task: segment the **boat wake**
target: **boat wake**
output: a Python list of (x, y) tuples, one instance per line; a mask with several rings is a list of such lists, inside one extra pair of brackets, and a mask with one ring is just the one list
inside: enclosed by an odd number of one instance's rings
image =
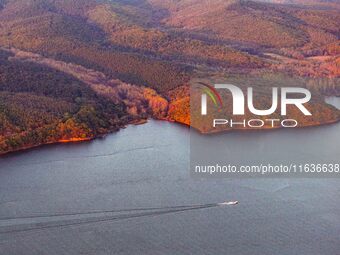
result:
[(60, 228), (76, 226), (87, 224), (92, 224), (96, 223), (109, 222), (124, 220), (143, 217), (152, 217), (169, 214), (180, 213), (188, 211), (200, 210), (210, 208), (225, 206), (237, 205), (239, 201), (230, 201), (232, 202), (215, 203), (211, 204), (187, 205), (164, 207), (144, 208), (125, 209), (117, 210), (109, 210), (68, 213), (42, 214), (28, 216), (14, 217), (0, 218), (0, 234), (7, 234), (31, 231), (40, 231), (48, 229)]

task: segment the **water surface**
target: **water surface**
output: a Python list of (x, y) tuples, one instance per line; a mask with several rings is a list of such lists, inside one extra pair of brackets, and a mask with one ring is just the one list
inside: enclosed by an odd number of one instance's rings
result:
[[(147, 125), (133, 126), (105, 138), (86, 143), (46, 146), (24, 152), (11, 154), (0, 159), (0, 219), (0, 232), (23, 228), (19, 223), (38, 223), (40, 219), (19, 219), (13, 222), (7, 218), (47, 214), (81, 212), (97, 210), (117, 210), (133, 208), (166, 207), (185, 205), (218, 203), (227, 200), (239, 200), (240, 204), (234, 207), (214, 207), (203, 209), (101, 222), (22, 232), (0, 233), (0, 255), (24, 255), (121, 254), (184, 255), (188, 254), (277, 255), (295, 254), (300, 255), (334, 255), (340, 252), (340, 179), (209, 179), (193, 180), (188, 170), (189, 150), (189, 128), (165, 122), (151, 121)], [(238, 133), (222, 134), (218, 138), (231, 148), (245, 152), (262, 140), (274, 144), (288, 140), (301, 144), (309, 139), (308, 151), (320, 151), (320, 141), (323, 155), (339, 155), (338, 141), (340, 124), (323, 127), (286, 131)], [(298, 153), (302, 147), (292, 145), (289, 154)], [(263, 147), (263, 153), (271, 149)], [(229, 141), (237, 141), (237, 146)]]

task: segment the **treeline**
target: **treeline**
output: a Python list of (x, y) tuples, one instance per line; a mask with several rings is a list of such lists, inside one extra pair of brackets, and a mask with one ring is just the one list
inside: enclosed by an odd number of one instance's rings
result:
[(126, 53), (110, 50), (99, 49), (85, 45), (81, 45), (71, 51), (58, 52), (53, 57), (67, 62), (71, 62), (93, 69), (99, 70), (112, 77), (113, 78), (117, 78), (125, 82), (152, 88), (161, 93), (166, 92), (185, 83), (189, 78), (190, 68), (186, 68), (185, 66), (175, 65), (163, 61), (151, 59), (139, 55)]
[[(87, 21), (81, 14), (77, 15), (64, 10), (65, 6), (69, 6), (76, 1), (72, 1), (68, 4), (57, 1), (48, 1), (49, 5), (54, 6), (59, 6), (57, 9), (49, 8), (42, 9), (45, 13), (36, 12), (37, 8), (37, 3), (42, 1), (37, 1), (28, 6), (27, 10), (20, 9), (17, 14), (11, 13), (5, 8), (4, 13), (0, 14), (0, 20), (3, 20), (0, 30), (0, 46), (11, 47), (38, 53), (61, 60), (77, 63), (92, 69), (96, 69), (106, 73), (125, 82), (141, 85), (148, 86), (162, 92), (183, 84), (188, 77), (188, 73), (189, 69), (180, 65), (174, 65), (165, 61), (157, 60), (153, 58), (130, 52), (122, 52), (121, 49), (117, 49), (114, 44), (110, 43), (106, 35), (99, 26)], [(84, 1), (85, 5), (92, 1)], [(22, 19), (29, 17), (29, 19)]]
[[(193, 38), (190, 32), (185, 33), (177, 31), (160, 30), (147, 23), (143, 22), (142, 16), (147, 16), (145, 20), (152, 19), (153, 15), (141, 5), (138, 6), (136, 12), (136, 7), (128, 4), (124, 5), (118, 5), (102, 4), (90, 11), (88, 15), (89, 19), (106, 32), (108, 39), (115, 45), (142, 52), (155, 54), (163, 59), (169, 60), (173, 59), (182, 61), (186, 63), (203, 64), (213, 64), (225, 67), (247, 67), (258, 68), (263, 66), (264, 64), (260, 59), (243, 52), (238, 51), (224, 45), (224, 43), (216, 41), (214, 43), (210, 43), (208, 38)], [(133, 18), (130, 13), (134, 13)]]
[(7, 60), (8, 53), (0, 51), (0, 153), (26, 147), (52, 142), (82, 139), (90, 139), (98, 135), (117, 129), (123, 125), (129, 120), (124, 106), (119, 104), (115, 104), (107, 99), (98, 95), (85, 84), (70, 76), (47, 67), (32, 63), (25, 63)]

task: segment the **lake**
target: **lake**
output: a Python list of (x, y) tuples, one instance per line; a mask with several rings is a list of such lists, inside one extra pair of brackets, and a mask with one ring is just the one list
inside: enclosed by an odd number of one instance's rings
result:
[[(277, 255), (332, 255), (339, 254), (340, 246), (340, 179), (194, 179), (189, 176), (189, 129), (176, 124), (159, 121), (150, 121), (146, 125), (131, 126), (105, 138), (78, 144), (51, 145), (13, 154), (0, 158), (0, 255), (30, 255), (45, 254), (52, 255), (93, 254), (184, 255), (188, 254)], [(302, 147), (307, 149), (300, 155), (313, 157), (318, 152), (335, 160), (339, 159), (339, 139), (340, 123), (332, 125), (298, 130), (219, 134), (219, 139), (225, 142), (238, 140), (237, 149), (246, 151), (263, 139), (272, 144), (288, 141), (298, 144), (289, 147), (290, 151), (286, 156), (298, 154)], [(215, 202), (238, 200), (239, 205), (230, 207), (214, 206)], [(261, 153), (269, 152), (271, 148), (262, 148)], [(229, 143), (232, 149), (236, 145)]]

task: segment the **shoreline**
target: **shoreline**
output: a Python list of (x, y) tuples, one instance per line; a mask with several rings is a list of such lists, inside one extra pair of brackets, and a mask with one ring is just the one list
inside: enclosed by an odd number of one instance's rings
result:
[[(15, 153), (23, 152), (38, 148), (44, 146), (50, 145), (67, 144), (74, 144), (93, 141), (93, 140), (105, 137), (107, 135), (115, 133), (121, 131), (119, 129), (103, 134), (90, 138), (73, 138), (61, 140), (53, 142), (50, 142), (33, 145), (26, 146), (17, 149), (4, 152), (0, 152), (0, 159), (5, 156)], [(237, 132), (258, 132), (265, 131), (263, 132), (283, 130), (283, 127), (267, 128), (258, 128), (248, 129), (250, 128), (238, 129), (221, 130), (210, 132), (203, 132), (185, 123), (175, 121), (164, 118), (165, 119), (152, 119), (158, 121), (164, 121), (175, 124), (178, 124), (185, 127), (190, 128), (203, 135), (216, 135), (224, 133)], [(322, 123), (307, 125), (301, 126), (296, 128), (300, 129), (307, 128), (320, 127), (340, 123), (340, 117), (339, 119), (326, 122)], [(123, 129), (130, 125), (135, 125), (135, 126), (147, 124), (149, 119), (143, 119), (143, 120), (135, 122), (128, 123), (128, 124), (120, 128)]]
[(69, 143), (75, 144), (79, 143), (88, 142), (98, 138), (101, 138), (101, 136), (96, 136), (98, 137), (88, 138), (77, 138), (65, 139), (57, 141), (52, 142), (54, 141), (33, 145), (29, 145), (16, 149), (4, 152), (0, 152), (0, 158), (4, 156), (6, 156), (12, 153), (22, 152), (27, 151), (31, 149), (33, 149), (44, 146), (62, 144), (71, 144)]

